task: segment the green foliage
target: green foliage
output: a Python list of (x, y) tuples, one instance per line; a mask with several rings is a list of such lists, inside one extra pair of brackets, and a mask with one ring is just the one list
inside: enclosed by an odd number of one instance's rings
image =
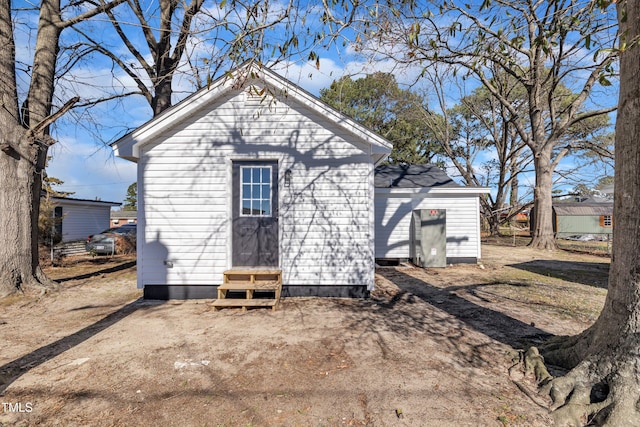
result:
[(379, 72), (354, 80), (347, 76), (333, 82), (330, 87), (320, 90), (320, 99), (365, 126), (383, 136), (393, 143), (393, 149), (388, 161), (392, 163), (404, 163), (419, 164), (432, 162), (435, 155), (442, 152), (424, 119), (426, 102), (422, 96), (409, 90), (400, 88), (392, 74)]
[(123, 210), (128, 211), (133, 211), (137, 210), (137, 182), (134, 182), (128, 187), (126, 196), (124, 201)]

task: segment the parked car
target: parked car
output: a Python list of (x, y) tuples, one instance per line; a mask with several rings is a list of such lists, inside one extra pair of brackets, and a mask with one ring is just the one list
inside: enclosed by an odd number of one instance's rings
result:
[(123, 252), (130, 252), (135, 251), (136, 241), (136, 234), (137, 228), (136, 224), (125, 224), (119, 227), (110, 228), (99, 233), (88, 237), (85, 247), (87, 251), (98, 254), (113, 254)]
[(580, 235), (573, 235), (566, 237), (564, 237), (565, 240), (578, 241), (608, 241), (609, 239), (609, 235), (603, 234), (593, 235), (595, 234), (584, 234)]

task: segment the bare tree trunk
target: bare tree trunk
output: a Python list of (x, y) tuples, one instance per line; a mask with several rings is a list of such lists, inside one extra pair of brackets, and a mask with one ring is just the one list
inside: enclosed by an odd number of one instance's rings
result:
[[(34, 162), (38, 157), (38, 150), (32, 148), (30, 143), (26, 139), (24, 130), (13, 126), (3, 127), (5, 132), (17, 136), (13, 138), (5, 136), (4, 140), (5, 148), (0, 154), (0, 212), (3, 212), (0, 230), (0, 261), (0, 296), (4, 296), (28, 286), (38, 285), (41, 281), (46, 281), (38, 266), (37, 233), (38, 203), (34, 203), (35, 191), (39, 191), (39, 180)], [(20, 140), (19, 134), (23, 135)]]
[(20, 107), (17, 94), (16, 56), (10, 0), (0, 0), (0, 95), (2, 103), (0, 112), (0, 297), (31, 286), (53, 285), (40, 269), (38, 255), (38, 221), (43, 171), (49, 146), (55, 141), (49, 136), (49, 126), (79, 100), (76, 96), (54, 112), (52, 103), (55, 84), (60, 35), (63, 29), (112, 9), (126, 0), (102, 2), (93, 9), (82, 10), (80, 14), (63, 21), (61, 15), (60, 0), (40, 0), (39, 18), (28, 92), (25, 100)]
[(532, 239), (529, 245), (534, 248), (551, 250), (556, 249), (556, 245), (553, 228), (552, 199), (552, 192), (553, 169), (551, 165), (551, 144), (548, 149), (542, 150), (535, 156), (534, 161), (536, 180), (536, 184), (534, 190), (534, 211)]
[(28, 158), (19, 149), (23, 146), (18, 143), (20, 136), (25, 131), (16, 123), (19, 116), (17, 90), (15, 80), (15, 50), (9, 0), (0, 0), (0, 85), (3, 109), (0, 109), (0, 206), (0, 243), (0, 293), (0, 297), (9, 294), (20, 288), (34, 276), (30, 258), (31, 238), (30, 222), (23, 219), (30, 217), (31, 213), (28, 208), (31, 200), (29, 190), (33, 175)]
[[(607, 296), (602, 313), (592, 327), (576, 337), (565, 338), (542, 348), (547, 362), (573, 368), (567, 375), (552, 380), (545, 389), (552, 398), (556, 425), (580, 426), (585, 425), (610, 426), (640, 426), (640, 257), (640, 214), (638, 210), (640, 203), (640, 150), (640, 80), (636, 77), (640, 69), (640, 47), (637, 43), (640, 33), (640, 2), (621, 1), (617, 4), (622, 42), (626, 39), (628, 48), (621, 54), (620, 75), (620, 94), (616, 128), (615, 194), (614, 215), (615, 221), (613, 251)], [(621, 19), (625, 10), (627, 19)]]
[(9, 0), (0, 0), (0, 57), (2, 76), (0, 90), (3, 94), (4, 107), (0, 112), (0, 127), (3, 131), (0, 156), (0, 210), (3, 214), (0, 237), (0, 297), (30, 286), (38, 286), (51, 284), (39, 267), (38, 250), (38, 224), (41, 177), (50, 140), (46, 135), (48, 128), (45, 121), (51, 112), (56, 60), (60, 30), (60, 9), (58, 0), (43, 1), (41, 5), (36, 48), (29, 92), (22, 109), (18, 109), (15, 78), (15, 53), (10, 4)]
[(511, 206), (516, 206), (519, 202), (519, 185), (518, 170), (518, 166), (517, 161), (513, 161), (511, 168), (511, 173), (510, 196), (509, 198)]
[(152, 99), (151, 106), (154, 116), (159, 114), (165, 110), (171, 107), (172, 103), (172, 96), (173, 92), (172, 87), (172, 77), (171, 73), (174, 71), (170, 71), (168, 74), (161, 78), (159, 82), (154, 85), (154, 95)]
[(489, 235), (492, 236), (499, 236), (500, 234), (500, 223), (499, 212), (494, 211), (487, 217), (489, 228)]
[(489, 231), (491, 236), (498, 236), (501, 234), (500, 231), (501, 215), (503, 211), (501, 211), (504, 204), (505, 196), (503, 191), (504, 185), (500, 183), (496, 196), (494, 204), (490, 204), (490, 214), (487, 219), (489, 223)]

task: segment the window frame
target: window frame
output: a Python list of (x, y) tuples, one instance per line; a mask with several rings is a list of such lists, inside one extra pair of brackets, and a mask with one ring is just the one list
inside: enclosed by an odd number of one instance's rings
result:
[(613, 226), (613, 215), (602, 215), (601, 218), (601, 226), (604, 228), (612, 228)]
[[(239, 192), (238, 196), (239, 210), (239, 217), (259, 217), (268, 218), (273, 217), (273, 187), (274, 183), (272, 182), (273, 166), (265, 164), (255, 164), (251, 165), (239, 165)], [(253, 213), (254, 201), (258, 202), (259, 211), (263, 211), (262, 206), (268, 201), (268, 214), (263, 213), (259, 214)], [(244, 180), (244, 170), (250, 170), (249, 176), (251, 178), (247, 184)], [(253, 171), (259, 169), (259, 182), (253, 182), (254, 175)], [(249, 213), (244, 213), (244, 201), (249, 201)], [(263, 186), (268, 184), (268, 198), (264, 198)], [(249, 197), (244, 197), (245, 188), (248, 184), (249, 188)], [(253, 197), (253, 191), (257, 185), (258, 197)], [(268, 182), (264, 181), (265, 176), (268, 177)]]

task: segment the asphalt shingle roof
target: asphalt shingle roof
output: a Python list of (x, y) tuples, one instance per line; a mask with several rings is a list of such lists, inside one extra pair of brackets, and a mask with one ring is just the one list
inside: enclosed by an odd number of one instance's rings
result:
[(431, 164), (425, 164), (423, 165), (385, 165), (377, 166), (375, 170), (375, 178), (374, 182), (376, 188), (416, 188), (439, 187), (460, 187), (443, 170), (436, 166)]
[(110, 218), (113, 219), (133, 219), (137, 218), (137, 211), (133, 210), (118, 210), (116, 211), (111, 211), (110, 214)]
[(603, 203), (557, 203), (553, 205), (556, 215), (565, 216), (582, 216), (605, 215), (613, 215), (613, 202)]

